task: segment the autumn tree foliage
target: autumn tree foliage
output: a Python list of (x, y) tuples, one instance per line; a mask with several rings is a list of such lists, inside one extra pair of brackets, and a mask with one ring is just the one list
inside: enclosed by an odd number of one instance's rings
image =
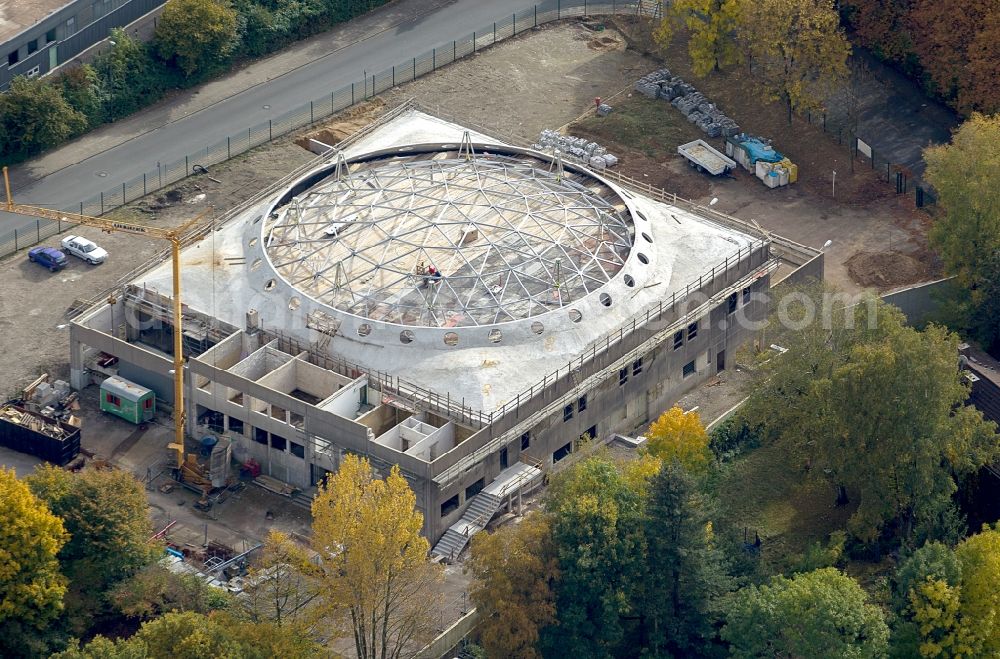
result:
[(1000, 348), (1000, 147), (1000, 115), (986, 116), (975, 114), (955, 131), (950, 144), (931, 147), (923, 151), (927, 167), (926, 176), (937, 192), (939, 204), (944, 212), (937, 217), (930, 233), (930, 240), (941, 257), (947, 273), (954, 276), (958, 291), (948, 301), (957, 307), (958, 322), (987, 347)]
[(550, 517), (540, 512), (528, 516), (519, 524), (502, 528), (491, 534), (479, 534), (473, 538), (466, 568), (475, 577), (469, 595), (480, 616), (479, 643), (491, 657), (520, 657), (524, 659), (542, 659), (536, 647), (541, 629), (556, 622), (555, 599), (553, 589), (559, 573)]
[(939, 95), (963, 113), (976, 111), (993, 112), (1000, 110), (1000, 88), (994, 83), (1000, 70), (1000, 41), (997, 36), (1000, 25), (1000, 6), (993, 0), (846, 0), (840, 4), (843, 15), (853, 28), (862, 45), (921, 79), (929, 90)]
[(62, 609), (67, 580), (60, 573), (57, 555), (68, 539), (62, 521), (52, 513), (11, 470), (0, 467), (0, 656), (27, 656), (40, 653), (44, 647), (38, 638)]
[(312, 504), (313, 524), (312, 548), (320, 555), (321, 564), (317, 574), (322, 602), (332, 616), (348, 617), (358, 659), (397, 659), (408, 655), (430, 630), (435, 611), (436, 583), (440, 576), (440, 566), (428, 562), (429, 543), (421, 534), (423, 515), (415, 508), (416, 497), (396, 465), (384, 480), (376, 477), (367, 459), (348, 454), (335, 475), (330, 476), (320, 489)]
[(941, 543), (928, 543), (903, 562), (896, 573), (896, 595), (895, 604), (900, 620), (894, 632), (897, 654), (933, 658), (956, 657), (990, 657), (1000, 655), (1000, 595), (995, 587), (1000, 577), (1000, 529), (987, 526), (979, 533), (966, 538), (953, 550)]
[(851, 46), (839, 24), (839, 18), (832, 0), (742, 0), (737, 31), (752, 62), (752, 70), (761, 94), (766, 100), (779, 101), (787, 108), (789, 123), (793, 111), (809, 111), (822, 109), (825, 99), (845, 81), (848, 75), (847, 60), (851, 51)]
[(736, 31), (740, 13), (740, 0), (676, 0), (663, 3), (663, 16), (653, 35), (654, 41), (662, 48), (668, 47), (678, 29), (686, 28), (689, 34), (688, 49), (695, 75), (702, 76), (740, 62), (742, 54), (736, 39)]
[(662, 414), (656, 421), (651, 424), (647, 433), (647, 443), (646, 450), (648, 454), (659, 459), (665, 463), (676, 461), (692, 474), (704, 474), (712, 460), (712, 453), (709, 447), (709, 438), (697, 412), (686, 412), (679, 407), (675, 406)]

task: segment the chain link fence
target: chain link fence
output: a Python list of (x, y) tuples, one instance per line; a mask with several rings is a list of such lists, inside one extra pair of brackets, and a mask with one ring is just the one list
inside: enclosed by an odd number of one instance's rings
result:
[[(214, 143), (171, 162), (162, 163), (114, 187), (102, 191), (63, 210), (84, 215), (99, 216), (160, 189), (176, 183), (193, 173), (196, 166), (207, 168), (223, 162), (263, 144), (376, 96), (400, 84), (409, 82), (489, 46), (550, 22), (568, 18), (596, 15), (658, 15), (659, 3), (653, 0), (615, 0), (600, 2), (585, 0), (548, 0), (529, 8), (502, 18), (480, 29), (413, 57), (383, 71), (366, 75), (361, 79), (331, 91), (279, 116), (227, 136)], [(34, 228), (14, 230), (0, 235), (0, 258), (37, 243), (72, 227), (73, 223), (38, 220)]]

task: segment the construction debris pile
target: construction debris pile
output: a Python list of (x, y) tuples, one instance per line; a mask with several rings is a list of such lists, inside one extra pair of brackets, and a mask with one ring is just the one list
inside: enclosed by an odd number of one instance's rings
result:
[(603, 169), (613, 166), (618, 163), (618, 158), (606, 150), (603, 146), (579, 137), (568, 136), (551, 129), (545, 129), (540, 132), (538, 143), (531, 145), (534, 150), (545, 152), (551, 149), (580, 161), (594, 169)]
[(32, 455), (61, 466), (65, 466), (74, 460), (80, 452), (80, 429), (58, 419), (25, 409), (13, 403), (9, 403), (0, 407), (0, 446), (5, 446), (14, 450)]
[(71, 413), (79, 410), (78, 394), (71, 391), (69, 384), (62, 380), (56, 380), (49, 384), (49, 374), (44, 374), (22, 390), (20, 398), (15, 403), (27, 410), (38, 413), (46, 417), (60, 419), (66, 421), (72, 425), (79, 426), (79, 422)]
[(663, 68), (642, 77), (635, 83), (635, 90), (652, 99), (660, 99), (668, 101), (685, 115), (690, 123), (694, 124), (709, 137), (730, 136), (740, 133), (740, 127), (735, 121), (727, 116), (714, 104), (693, 86), (678, 76), (673, 76), (669, 69)]

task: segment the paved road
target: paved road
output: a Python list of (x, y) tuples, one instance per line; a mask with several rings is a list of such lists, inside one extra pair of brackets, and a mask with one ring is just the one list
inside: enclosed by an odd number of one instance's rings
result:
[[(277, 117), (307, 102), (355, 81), (360, 82), (366, 72), (379, 72), (454, 39), (462, 37), (535, 4), (530, 0), (456, 0), (435, 11), (403, 21), (395, 27), (333, 52), (307, 64), (177, 120), (146, 127), (147, 131), (126, 142), (55, 172), (18, 190), (15, 196), (19, 201), (61, 208), (70, 207), (103, 190), (111, 189), (141, 172), (156, 169), (158, 162), (167, 163), (218, 141), (228, 135)], [(0, 213), (0, 234), (34, 224), (36, 220)], [(560, 0), (562, 8), (585, 4), (585, 0)], [(545, 3), (555, 5), (555, 0)]]

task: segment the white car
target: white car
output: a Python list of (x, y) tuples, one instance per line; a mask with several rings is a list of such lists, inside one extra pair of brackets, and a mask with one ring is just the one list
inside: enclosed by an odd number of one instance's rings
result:
[(94, 265), (104, 262), (107, 258), (108, 254), (105, 250), (86, 238), (78, 236), (69, 235), (62, 239), (61, 244), (63, 250)]

